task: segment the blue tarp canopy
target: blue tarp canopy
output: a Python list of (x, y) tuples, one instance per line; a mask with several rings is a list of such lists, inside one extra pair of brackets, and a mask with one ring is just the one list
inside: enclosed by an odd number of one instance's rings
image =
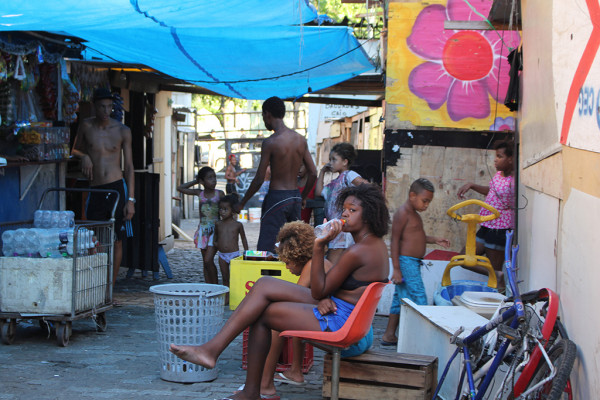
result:
[(87, 47), (113, 61), (126, 64), (142, 64), (166, 74), (230, 97), (253, 99), (265, 99), (274, 95), (284, 98), (296, 98), (311, 91), (318, 91), (373, 69), (372, 64), (349, 27), (303, 26), (318, 17), (315, 10), (306, 0), (153, 0), (10, 0), (0, 4), (0, 31), (39, 31), (60, 32), (84, 39)]

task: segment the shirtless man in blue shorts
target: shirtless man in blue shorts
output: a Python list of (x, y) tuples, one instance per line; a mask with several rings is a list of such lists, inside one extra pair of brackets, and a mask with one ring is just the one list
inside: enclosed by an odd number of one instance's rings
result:
[[(90, 180), (91, 188), (98, 189), (112, 189), (119, 192), (119, 201), (115, 214), (115, 228), (116, 240), (114, 245), (113, 272), (113, 286), (115, 284), (122, 258), (122, 240), (125, 236), (124, 221), (131, 220), (135, 212), (134, 206), (135, 202), (134, 170), (132, 158), (132, 141), (130, 129), (118, 121), (110, 118), (113, 106), (113, 96), (109, 90), (102, 88), (95, 90), (93, 99), (95, 112), (95, 116), (84, 120), (80, 123), (73, 147), (72, 155), (81, 159), (82, 173)], [(87, 220), (102, 221), (109, 221), (114, 201), (113, 195), (92, 193), (89, 197), (86, 212)], [(124, 173), (121, 169), (121, 154), (123, 154), (124, 166)]]
[[(263, 202), (260, 232), (257, 246), (257, 250), (274, 252), (276, 235), (285, 223), (300, 219), (300, 213), (302, 205), (314, 184), (316, 180), (316, 168), (309, 151), (306, 139), (300, 134), (286, 126), (283, 120), (285, 113), (285, 104), (279, 97), (271, 97), (262, 104), (262, 115), (266, 128), (273, 131), (272, 135), (263, 141), (261, 151), (261, 157), (257, 172), (254, 178), (240, 203), (236, 207), (236, 211), (240, 211), (261, 186), (264, 180), (267, 168), (270, 164), (271, 174), (269, 190)], [(306, 168), (308, 178), (302, 194), (297, 190), (297, 177), (302, 163)]]

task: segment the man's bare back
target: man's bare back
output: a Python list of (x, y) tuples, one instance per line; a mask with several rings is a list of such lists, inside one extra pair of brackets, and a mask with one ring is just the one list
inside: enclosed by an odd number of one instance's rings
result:
[(297, 188), (297, 178), (300, 168), (304, 161), (304, 156), (307, 151), (307, 143), (304, 137), (290, 129), (286, 128), (283, 132), (279, 132), (266, 139), (262, 146), (268, 147), (269, 161), (271, 168), (270, 188), (274, 190), (292, 190)]
[[(274, 132), (269, 138), (265, 139), (262, 145), (260, 162), (255, 176), (241, 201), (236, 208), (238, 212), (258, 190), (264, 181), (267, 169), (270, 165), (271, 175), (269, 190), (297, 190), (297, 179), (300, 167), (304, 162), (307, 172), (307, 183), (301, 195), (304, 201), (316, 181), (316, 167), (308, 149), (306, 139), (300, 134), (286, 126), (283, 120), (284, 111), (278, 116), (265, 109), (263, 103), (263, 120), (267, 129)], [(277, 100), (284, 109), (283, 102), (277, 98)]]

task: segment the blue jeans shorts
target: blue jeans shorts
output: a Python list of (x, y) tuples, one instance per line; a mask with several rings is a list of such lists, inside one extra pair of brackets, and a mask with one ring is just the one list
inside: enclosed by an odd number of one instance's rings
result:
[(400, 256), (399, 259), (400, 268), (404, 282), (395, 285), (395, 289), (390, 314), (400, 314), (400, 299), (404, 298), (408, 298), (419, 305), (427, 305), (427, 299), (423, 282), (421, 275), (421, 267), (422, 263), (421, 259), (407, 256)]

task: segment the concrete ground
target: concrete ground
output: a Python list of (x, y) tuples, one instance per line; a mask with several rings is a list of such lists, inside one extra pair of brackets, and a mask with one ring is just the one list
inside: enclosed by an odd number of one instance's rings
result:
[[(153, 295), (147, 290), (151, 286), (163, 283), (203, 283), (201, 253), (188, 242), (176, 240), (175, 248), (167, 255), (174, 279), (167, 279), (161, 270), (160, 280), (153, 280), (151, 275), (142, 278), (139, 271), (130, 279), (125, 278), (126, 270), (122, 268), (114, 291), (114, 297), (124, 305), (110, 309), (106, 314), (108, 326), (106, 332), (97, 332), (92, 319), (81, 319), (73, 322), (73, 332), (68, 347), (57, 346), (54, 334), (40, 328), (36, 320), (20, 320), (13, 345), (0, 345), (0, 399), (110, 399), (149, 400), (169, 398), (219, 399), (231, 394), (242, 384), (245, 378), (245, 372), (242, 368), (242, 336), (237, 337), (224, 352), (218, 362), (218, 377), (212, 382), (186, 384), (163, 381), (160, 377), (159, 349), (155, 325)], [(307, 384), (303, 386), (280, 385), (277, 390), (282, 399), (321, 399), (323, 352), (314, 348), (314, 365), (305, 377)], [(387, 317), (376, 316), (374, 323), (375, 343), (373, 348), (380, 348), (379, 341), (387, 323)], [(245, 225), (250, 247), (255, 248), (258, 235), (259, 223), (249, 223)], [(193, 235), (198, 219), (188, 219), (181, 222), (183, 230)], [(226, 318), (232, 312), (226, 307)]]

